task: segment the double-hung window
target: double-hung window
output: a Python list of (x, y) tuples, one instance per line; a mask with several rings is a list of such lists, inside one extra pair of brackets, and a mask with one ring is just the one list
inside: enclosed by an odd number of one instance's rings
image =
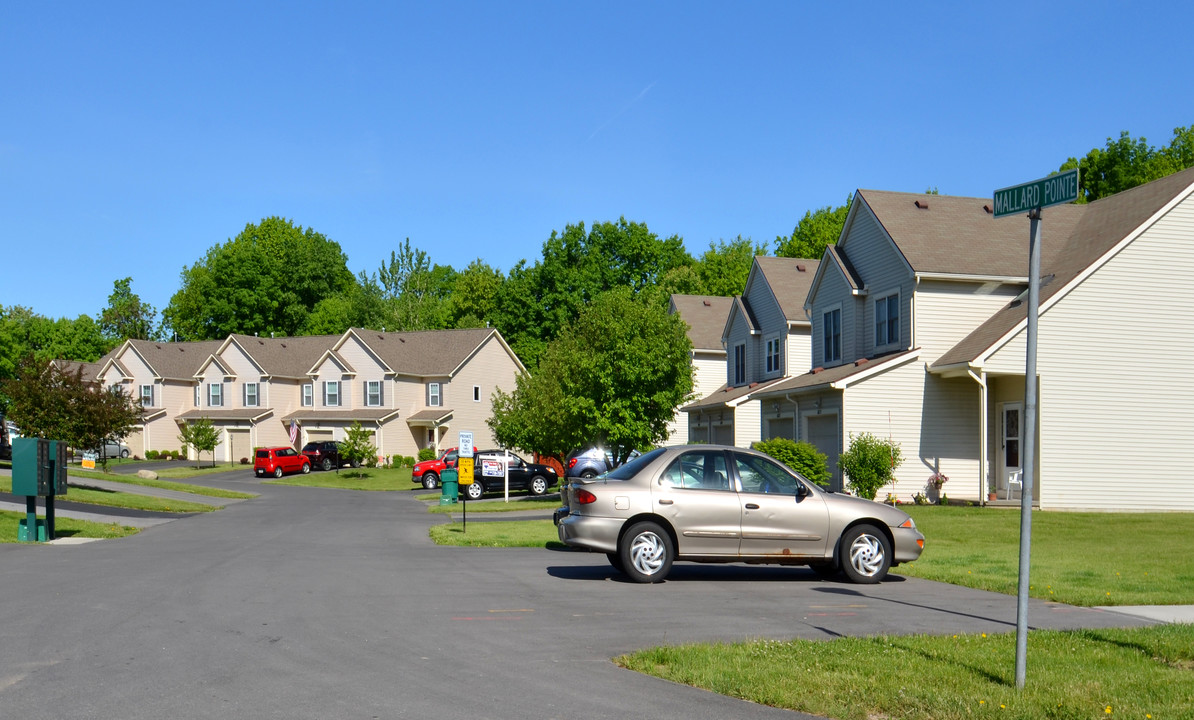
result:
[(737, 386), (745, 383), (746, 375), (746, 348), (745, 344), (738, 344), (734, 346), (733, 385)]
[(378, 407), (382, 405), (382, 385), (381, 381), (365, 381), (365, 402), (366, 406), (374, 407)]
[(773, 338), (766, 341), (766, 372), (770, 374), (781, 371), (782, 361), (782, 338)]
[(825, 364), (841, 361), (841, 309), (834, 309), (823, 314), (823, 361)]
[(258, 383), (245, 383), (243, 387), (243, 407), (259, 407), (259, 387)]
[(301, 405), (305, 407), (309, 407), (313, 406), (313, 383), (307, 383), (302, 385), (301, 390)]
[(219, 407), (223, 406), (223, 387), (222, 383), (208, 383), (208, 407)]
[(875, 346), (879, 347), (899, 343), (899, 295), (897, 293), (875, 300)]
[(199, 408), (201, 405), (201, 386), (197, 384), (194, 388), (194, 407)]
[(331, 407), (335, 407), (340, 406), (340, 381), (325, 381), (323, 384), (323, 396), (324, 406)]
[(428, 407), (440, 407), (442, 404), (441, 385), (437, 382), (432, 382), (427, 384), (428, 398)]
[(152, 407), (154, 403), (153, 392), (153, 385), (140, 385), (140, 400), (143, 407)]

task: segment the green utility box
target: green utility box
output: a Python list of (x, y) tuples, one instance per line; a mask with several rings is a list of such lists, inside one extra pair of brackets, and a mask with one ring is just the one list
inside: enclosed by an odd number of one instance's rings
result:
[(36, 539), (30, 537), (30, 533), (28, 527), (28, 523), (26, 519), (19, 520), (18, 535), (18, 542), (25, 542), (33, 541), (40, 542), (45, 542), (47, 538), (46, 521), (42, 519), (36, 519)]
[(67, 471), (66, 442), (39, 438), (17, 438), (13, 440), (12, 453), (12, 495), (41, 496), (63, 495), (67, 493)]
[(441, 492), (440, 505), (449, 505), (458, 503), (458, 474), (456, 469), (452, 468), (447, 468), (442, 471), (440, 479), (441, 485)]

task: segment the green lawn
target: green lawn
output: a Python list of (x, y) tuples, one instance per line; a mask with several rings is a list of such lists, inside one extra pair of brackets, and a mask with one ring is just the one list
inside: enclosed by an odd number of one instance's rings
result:
[(760, 641), (653, 648), (617, 658), (615, 662), (633, 670), (758, 703), (843, 720), (895, 719), (953, 720), (965, 718), (1034, 719), (1123, 718), (1194, 718), (1194, 624), (1128, 630), (1034, 631), (1028, 636), (1026, 685), (1022, 692), (1015, 687), (1015, 633), (990, 635), (844, 637), (828, 641)]
[[(113, 507), (163, 512), (185, 513), (198, 512), (210, 512), (219, 508), (209, 505), (186, 501), (140, 495), (98, 489), (71, 487), (66, 495), (56, 496), (59, 502), (66, 501)], [(0, 492), (10, 493), (12, 485), (10, 477), (0, 477)]]
[(253, 493), (246, 493), (164, 480), (152, 480), (144, 479), (134, 476), (75, 470), (70, 473), (71, 478), (91, 478), (133, 485), (172, 490), (210, 497), (229, 499), (249, 499), (258, 496)]
[[(131, 535), (138, 532), (138, 528), (110, 524), (106, 524), (60, 517), (55, 517), (55, 537), (116, 538)], [(9, 543), (17, 542), (19, 521), (26, 518), (26, 513), (19, 512), (0, 511), (0, 542)]]
[[(239, 469), (247, 469), (252, 466), (218, 464), (214, 467), (209, 464), (200, 463), (196, 464), (192, 461), (175, 461), (171, 466), (154, 468), (153, 472), (157, 473), (159, 478), (178, 479), (183, 479), (227, 472)], [(68, 474), (73, 476), (88, 477), (95, 477), (103, 479), (111, 479), (115, 472), (107, 472), (98, 467), (94, 470), (85, 469), (77, 465), (71, 465), (68, 469)], [(120, 461), (109, 461), (109, 469), (119, 465), (135, 465), (142, 464), (136, 461), (122, 460)], [(130, 475), (117, 475), (117, 477), (130, 477)]]
[[(512, 497), (509, 503), (500, 500), (479, 502), (471, 501), (467, 503), (467, 512), (470, 516), (475, 513), (493, 513), (536, 510), (553, 510), (562, 504), (557, 496), (550, 499), (529, 497)], [(429, 507), (429, 512), (436, 513), (463, 513), (465, 503), (460, 502), (453, 505), (433, 505)], [(420, 494), (419, 499), (425, 498), (437, 501), (440, 495), (426, 496)]]
[(552, 520), (483, 522), (468, 523), (466, 531), (462, 523), (449, 523), (430, 527), (430, 537), (436, 544), (445, 545), (482, 547), (553, 547), (557, 548), (564, 547), (558, 540), (558, 536)]
[[(1194, 604), (1194, 513), (1080, 513), (1036, 511), (1032, 516), (1031, 596), (1076, 605)], [(926, 539), (925, 551), (917, 562), (895, 568), (896, 573), (1010, 594), (1017, 593), (1020, 512), (973, 507), (906, 506)]]
[(358, 469), (344, 468), (338, 471), (313, 471), (305, 475), (300, 473), (286, 476), (280, 479), (266, 481), (268, 484), (375, 491), (409, 490), (417, 486), (411, 479), (411, 469), (407, 466), (393, 468), (362, 468)]

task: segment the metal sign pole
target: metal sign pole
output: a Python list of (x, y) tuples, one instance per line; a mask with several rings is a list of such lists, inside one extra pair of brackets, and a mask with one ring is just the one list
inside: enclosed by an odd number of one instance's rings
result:
[(1028, 295), (1024, 417), (1023, 423), (1024, 437), (1021, 461), (1022, 475), (1021, 498), (1021, 529), (1019, 563), (1015, 678), (1017, 689), (1024, 689), (1026, 678), (1026, 651), (1028, 624), (1029, 579), (1031, 540), (1031, 515), (1035, 469), (1037, 406), (1037, 356), (1041, 244), (1041, 208), (1036, 208), (1028, 213), (1031, 221), (1029, 253), (1029, 291)]

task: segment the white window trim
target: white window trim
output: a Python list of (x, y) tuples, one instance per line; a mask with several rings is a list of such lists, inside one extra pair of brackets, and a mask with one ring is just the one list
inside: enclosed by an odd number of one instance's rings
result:
[(194, 388), (194, 407), (198, 408), (201, 407), (202, 384), (196, 384)]
[(443, 402), (442, 385), (438, 382), (429, 382), (427, 385), (427, 397), (428, 407), (443, 407)]
[[(365, 381), (365, 406), (370, 407), (378, 407), (382, 406), (382, 383), (379, 379), (372, 381)], [(374, 399), (373, 387), (376, 387), (376, 394)]]
[[(208, 407), (223, 407), (224, 403), (223, 392), (223, 383), (208, 383)], [(218, 400), (218, 402), (213, 401)]]
[[(871, 316), (873, 332), (872, 337), (876, 349), (884, 348), (899, 345), (900, 341), (901, 319), (899, 315), (902, 311), (901, 295), (900, 290), (897, 289), (886, 293), (878, 294), (871, 303)], [(897, 310), (896, 325), (896, 336), (894, 340), (890, 337), (890, 317), (887, 313), (887, 308), (890, 304), (890, 299), (895, 297), (895, 305)], [(884, 324), (885, 342), (880, 343), (878, 335), (879, 326), (877, 306), (879, 302), (884, 302)]]
[[(245, 407), (260, 407), (260, 388), (259, 383), (244, 383), (243, 388), (243, 402)], [(251, 386), (253, 392), (252, 403), (249, 402), (249, 390)]]
[[(154, 386), (151, 384), (143, 384), (139, 386), (140, 401), (143, 407), (154, 407)], [(146, 395), (146, 389), (148, 389), (148, 398)]]
[[(323, 386), (323, 403), (325, 407), (341, 407), (341, 385), (340, 381), (324, 381)], [(335, 403), (329, 402), (329, 389), (335, 387)]]
[[(835, 304), (827, 307), (822, 310), (820, 314), (821, 319), (819, 328), (820, 334), (821, 353), (819, 359), (821, 364), (836, 363), (841, 362), (844, 353), (843, 342), (844, 333), (842, 316), (843, 312), (840, 304)], [(833, 312), (837, 313), (838, 321), (837, 325), (838, 351), (836, 357), (828, 357), (828, 345), (825, 334), (825, 321)]]
[(304, 407), (313, 407), (314, 403), (313, 388), (313, 383), (306, 383), (301, 385), (300, 396), (300, 405)]

